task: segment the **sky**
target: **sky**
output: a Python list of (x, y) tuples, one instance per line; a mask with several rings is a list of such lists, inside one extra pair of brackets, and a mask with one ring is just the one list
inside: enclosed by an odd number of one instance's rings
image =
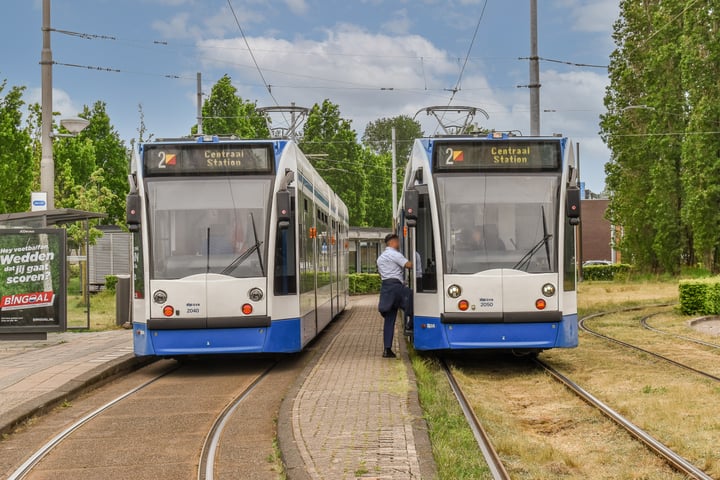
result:
[[(196, 72), (202, 72), (202, 90), (206, 95), (221, 75), (229, 74), (242, 97), (264, 106), (291, 104), (308, 107), (327, 98), (339, 105), (343, 116), (349, 119), (360, 137), (369, 121), (401, 114), (412, 116), (429, 105), (469, 105), (486, 110), (491, 118), (477, 117), (480, 126), (500, 130), (519, 130), (529, 135), (529, 93), (528, 66), (529, 44), (529, 0), (51, 0), (53, 68), (53, 108), (64, 117), (77, 115), (83, 107), (99, 100), (106, 102), (111, 121), (125, 142), (138, 137), (141, 105), (147, 132), (156, 138), (185, 136), (196, 122)], [(591, 191), (602, 191), (609, 152), (598, 135), (599, 115), (604, 112), (603, 97), (608, 81), (606, 68), (579, 67), (544, 61), (540, 65), (541, 135), (561, 133), (580, 143), (582, 178)], [(592, 65), (606, 65), (613, 46), (611, 32), (618, 13), (618, 0), (539, 0), (539, 57)], [(41, 0), (5, 0), (0, 26), (0, 80), (7, 79), (9, 85), (27, 86), (26, 102), (40, 101)], [(436, 123), (423, 112), (417, 117), (427, 135), (436, 131)], [(473, 34), (478, 25), (477, 35), (470, 51)], [(101, 36), (88, 38), (71, 32)]]

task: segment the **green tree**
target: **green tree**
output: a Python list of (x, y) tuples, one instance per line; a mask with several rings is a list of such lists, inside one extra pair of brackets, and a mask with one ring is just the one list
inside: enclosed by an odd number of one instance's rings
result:
[(404, 165), (411, 152), (415, 139), (420, 138), (424, 135), (420, 124), (405, 114), (393, 117), (387, 118), (382, 118), (369, 123), (366, 128), (362, 138), (362, 143), (378, 154), (391, 153), (392, 149), (392, 128), (395, 127), (396, 131), (396, 151), (398, 163)]
[(112, 125), (104, 102), (98, 101), (91, 107), (85, 106), (80, 116), (90, 121), (90, 125), (77, 136), (81, 140), (90, 139), (94, 148), (95, 158), (91, 165), (93, 170), (89, 172), (82, 172), (82, 178), (86, 180), (98, 169), (102, 169), (104, 185), (114, 193), (114, 201), (107, 204), (107, 209), (102, 211), (108, 214), (108, 218), (102, 223), (113, 224), (124, 224), (125, 210), (125, 197), (129, 188), (127, 180), (129, 169), (129, 159), (127, 147), (120, 138), (118, 133)]
[(304, 133), (300, 146), (304, 153), (309, 154), (311, 162), (328, 184), (342, 199), (348, 207), (351, 225), (360, 226), (367, 225), (365, 216), (366, 212), (365, 197), (366, 182), (368, 181), (366, 170), (361, 158), (362, 150), (357, 141), (357, 134), (352, 128), (350, 121), (341, 117), (339, 106), (326, 99), (321, 105), (315, 104), (310, 111), (304, 129)]
[(637, 1), (625, 0), (620, 2), (620, 17), (615, 25), (613, 37), (617, 46), (611, 55), (609, 68), (610, 84), (606, 90), (605, 103), (607, 111), (601, 118), (601, 133), (612, 154), (606, 168), (610, 204), (608, 216), (612, 223), (623, 227), (623, 235), (617, 247), (639, 267), (656, 271), (677, 272), (688, 248), (680, 214), (683, 203), (683, 192), (680, 180), (682, 138), (664, 133), (682, 131), (686, 126), (684, 84), (678, 73), (684, 53), (678, 40), (682, 36), (683, 22), (676, 20), (685, 2)]
[[(364, 202), (366, 206), (366, 215), (363, 223), (368, 226), (388, 228), (392, 226), (392, 201), (391, 181), (392, 159), (390, 153), (386, 153), (378, 154), (367, 148), (363, 148), (361, 154), (361, 162), (365, 167), (367, 174), (367, 186), (364, 193)], [(399, 180), (402, 181), (402, 175)]]
[[(253, 139), (270, 138), (270, 133), (264, 116), (257, 111), (257, 103), (243, 100), (237, 93), (237, 89), (232, 85), (232, 79), (226, 74), (214, 85), (208, 98), (203, 105), (202, 109), (203, 121), (203, 133), (210, 135), (234, 135), (240, 138)], [(190, 129), (193, 134), (197, 134), (197, 124)]]
[(692, 236), (693, 252), (706, 268), (718, 271), (720, 240), (720, 135), (702, 132), (716, 132), (720, 130), (720, 86), (717, 81), (720, 70), (720, 44), (717, 5), (713, 0), (703, 0), (689, 3), (684, 15), (685, 33), (682, 44), (684, 54), (681, 71), (689, 107), (689, 120), (682, 150), (682, 179), (686, 200), (682, 210), (682, 215)]
[[(3, 193), (0, 197), (0, 212), (18, 212), (27, 210), (30, 203), (30, 195), (33, 179), (33, 155), (31, 138), (28, 129), (22, 125), (22, 108), (25, 104), (21, 97), (25, 87), (12, 86), (4, 96), (0, 96), (0, 179)], [(5, 91), (8, 82), (4, 81), (0, 85), (0, 95)]]

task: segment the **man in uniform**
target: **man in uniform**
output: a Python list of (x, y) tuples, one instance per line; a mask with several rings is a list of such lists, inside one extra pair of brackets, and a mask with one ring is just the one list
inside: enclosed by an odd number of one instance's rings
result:
[(412, 317), (412, 291), (404, 285), (404, 269), (411, 269), (413, 264), (399, 252), (399, 236), (391, 233), (385, 237), (386, 250), (377, 258), (378, 271), (382, 281), (378, 309), (384, 319), (384, 333), (383, 337), (384, 345), (383, 358), (395, 358), (396, 356), (392, 349), (395, 323), (398, 309), (402, 308), (408, 316)]

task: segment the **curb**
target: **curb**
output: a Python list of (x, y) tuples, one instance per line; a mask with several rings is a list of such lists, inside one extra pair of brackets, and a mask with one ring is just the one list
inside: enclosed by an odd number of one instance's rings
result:
[(409, 389), (407, 396), (408, 400), (408, 408), (412, 418), (412, 426), (415, 443), (417, 457), (420, 468), (420, 478), (425, 479), (434, 479), (438, 478), (437, 467), (434, 458), (432, 446), (429, 436), (428, 427), (419, 399), (417, 387), (417, 380), (409, 356), (407, 344), (407, 338), (405, 337), (401, 319), (399, 330), (400, 337), (399, 340), (401, 358), (405, 366), (408, 379)]
[(14, 408), (7, 412), (0, 415), (0, 436), (10, 434), (19, 425), (34, 416), (46, 414), (62, 402), (76, 398), (86, 392), (99, 387), (119, 376), (141, 368), (157, 360), (153, 357), (136, 357), (132, 352), (95, 368), (69, 381), (55, 390), (29, 400), (25, 403)]

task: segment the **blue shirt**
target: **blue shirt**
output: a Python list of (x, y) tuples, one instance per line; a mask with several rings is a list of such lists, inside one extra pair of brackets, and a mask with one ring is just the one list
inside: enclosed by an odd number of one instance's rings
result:
[(404, 280), (404, 270), (408, 260), (397, 250), (388, 246), (377, 259), (377, 267), (382, 280), (396, 279), (403, 283)]

